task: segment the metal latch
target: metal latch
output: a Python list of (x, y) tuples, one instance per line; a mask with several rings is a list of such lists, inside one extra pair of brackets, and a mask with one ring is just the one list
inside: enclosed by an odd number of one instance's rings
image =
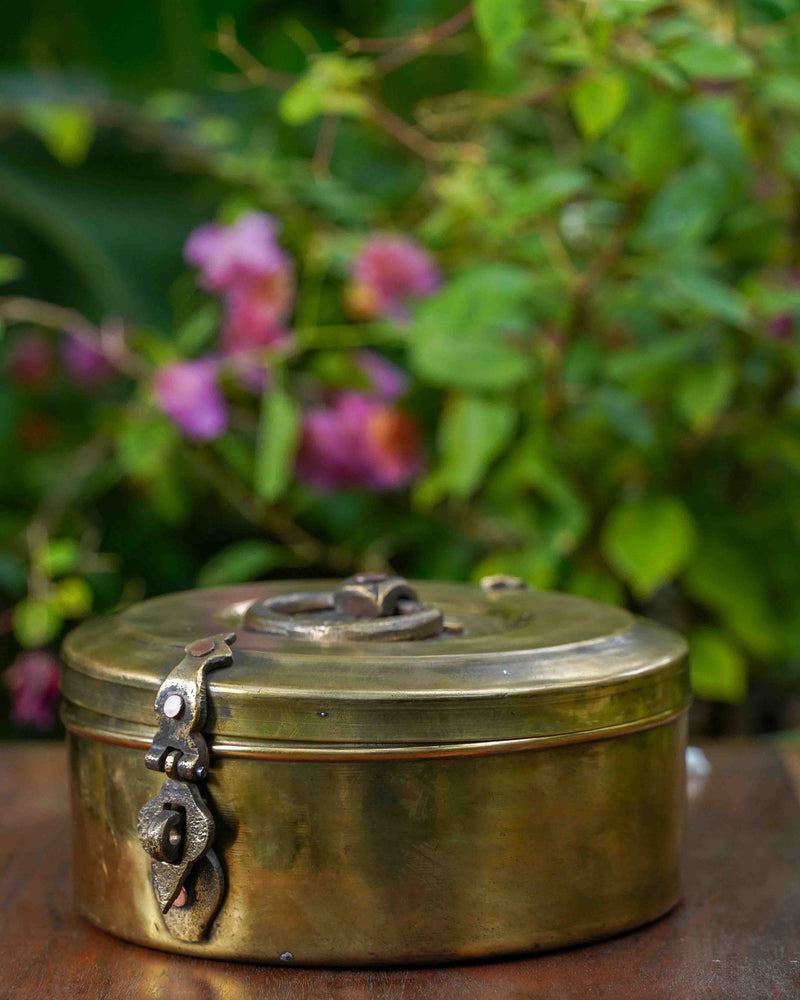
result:
[(155, 701), (155, 709), (160, 717), (160, 726), (145, 757), (146, 767), (167, 774), (160, 791), (141, 808), (138, 815), (138, 833), (140, 842), (151, 858), (151, 884), (166, 926), (175, 939), (196, 942), (202, 940), (221, 903), (225, 885), (222, 867), (212, 847), (215, 833), (214, 819), (197, 785), (208, 777), (209, 751), (202, 732), (206, 717), (206, 675), (209, 670), (231, 665), (233, 659), (230, 647), (235, 642), (235, 634), (228, 633), (194, 641), (185, 647), (185, 657), (169, 674), (161, 686)]

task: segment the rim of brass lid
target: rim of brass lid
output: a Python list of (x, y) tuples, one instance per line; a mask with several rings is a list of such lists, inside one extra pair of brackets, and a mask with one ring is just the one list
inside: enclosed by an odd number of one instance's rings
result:
[(277, 595), (334, 590), (338, 581), (281, 581), (185, 592), (144, 601), (119, 614), (80, 625), (65, 641), (62, 689), (67, 702), (109, 718), (152, 728), (153, 700), (169, 664), (188, 641), (224, 627), (238, 631), (233, 667), (210, 681), (207, 732), (222, 741), (239, 739), (303, 743), (438, 744), (503, 740), (563, 734), (591, 734), (617, 726), (639, 726), (684, 709), (690, 700), (685, 642), (678, 634), (619, 608), (568, 595), (531, 590), (483, 591), (474, 585), (426, 582), (412, 584), (422, 602), (440, 608), (445, 621), (463, 626), (462, 634), (443, 632), (432, 638), (403, 641), (344, 642), (324, 645), (243, 628), (245, 615), (256, 603)]

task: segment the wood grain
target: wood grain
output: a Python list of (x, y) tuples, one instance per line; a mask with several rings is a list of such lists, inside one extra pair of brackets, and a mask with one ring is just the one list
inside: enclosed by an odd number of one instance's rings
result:
[(61, 746), (12, 744), (0, 747), (0, 844), (5, 862), (0, 873), (0, 998), (18, 1000), (295, 1000), (664, 1000), (757, 1000), (800, 997), (800, 801), (786, 764), (800, 776), (800, 747), (781, 749), (773, 744), (712, 747), (709, 752), (714, 772), (691, 802), (684, 902), (672, 915), (644, 929), (604, 943), (526, 959), (430, 969), (324, 970), (261, 967), (190, 959), (149, 951), (117, 940), (89, 926), (73, 913), (71, 901), (65, 759)]

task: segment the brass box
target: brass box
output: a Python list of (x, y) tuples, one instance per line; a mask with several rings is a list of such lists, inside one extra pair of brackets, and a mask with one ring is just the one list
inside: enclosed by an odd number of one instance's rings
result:
[(689, 689), (684, 641), (671, 631), (619, 609), (576, 597), (524, 589), (502, 578), (481, 587), (361, 576), (343, 584), (283, 582), (204, 590), (156, 598), (75, 629), (64, 646), (63, 715), (69, 733), (75, 898), (80, 912), (105, 930), (140, 944), (199, 956), (309, 965), (428, 963), (545, 949), (601, 938), (655, 919), (677, 903), (684, 814), (684, 760)]

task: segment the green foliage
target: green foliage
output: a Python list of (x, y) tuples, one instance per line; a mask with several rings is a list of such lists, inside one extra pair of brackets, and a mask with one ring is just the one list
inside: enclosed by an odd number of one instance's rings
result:
[(285, 553), (279, 546), (273, 545), (261, 539), (248, 539), (233, 544), (220, 551), (203, 566), (197, 576), (197, 585), (203, 587), (225, 585), (253, 580), (285, 563), (286, 559)]
[(695, 540), (695, 527), (690, 513), (679, 499), (672, 497), (650, 497), (631, 503), (624, 502), (614, 508), (605, 524), (602, 537), (602, 549), (610, 564), (641, 598), (651, 597), (659, 587), (670, 581), (685, 564), (691, 553)]
[[(438, 3), (272, 7), (243, 0), (235, 5), (239, 37), (214, 3), (201, 4), (166, 33), (154, 7), (107, 18), (83, 4), (58, 29), (20, 7), (2, 38), (0, 166), (0, 593), (16, 647), (55, 646), (72, 620), (159, 591), (278, 575), (341, 575), (365, 566), (468, 579), (498, 571), (654, 615), (689, 632), (695, 688), (701, 697), (737, 703), (746, 698), (750, 673), (795, 684), (800, 643), (800, 515), (800, 285), (800, 11), (788, 0), (717, 4), (711, 0), (477, 1), (471, 11)], [(226, 435), (208, 444), (187, 439), (159, 409), (151, 378), (157, 366), (219, 352), (225, 304), (207, 293), (182, 261), (181, 245), (194, 226), (215, 219), (228, 224), (247, 210), (271, 214), (294, 266), (293, 340), (260, 360), (270, 369), (261, 395), (248, 390), (230, 358), (219, 362), (229, 419)], [(376, 350), (406, 370), (411, 383), (400, 404), (380, 402), (395, 418), (399, 406), (419, 430), (425, 458), (410, 489), (319, 493), (295, 475), (305, 413), (343, 390), (370, 392), (358, 351)], [(352, 263), (364, 239), (378, 232), (404, 235), (429, 249), (443, 277), (439, 289), (380, 316), (355, 286)], [(76, 323), (101, 341), (116, 373), (108, 385), (82, 386), (63, 367), (64, 336)], [(51, 370), (39, 383), (19, 379), (17, 345), (32, 333), (48, 338)], [(378, 428), (392, 458), (410, 424), (390, 420)]]
[(719, 630), (708, 627), (697, 627), (689, 633), (690, 655), (693, 688), (697, 697), (718, 701), (737, 703), (745, 700), (747, 692), (747, 672), (746, 661), (740, 650)]
[(522, 380), (530, 371), (530, 363), (516, 341), (523, 332), (526, 319), (523, 303), (531, 285), (530, 276), (521, 269), (495, 265), (472, 269), (456, 278), (438, 295), (420, 307), (411, 337), (410, 359), (421, 380), (434, 384), (478, 390), (503, 390)]
[(281, 387), (263, 392), (255, 465), (255, 487), (257, 494), (266, 500), (275, 501), (283, 494), (291, 479), (293, 458), (299, 440), (300, 416), (293, 398)]
[(617, 72), (605, 72), (589, 78), (577, 85), (571, 94), (571, 106), (581, 133), (588, 139), (596, 139), (607, 131), (617, 120), (624, 109), (627, 99), (627, 84), (625, 76)]

